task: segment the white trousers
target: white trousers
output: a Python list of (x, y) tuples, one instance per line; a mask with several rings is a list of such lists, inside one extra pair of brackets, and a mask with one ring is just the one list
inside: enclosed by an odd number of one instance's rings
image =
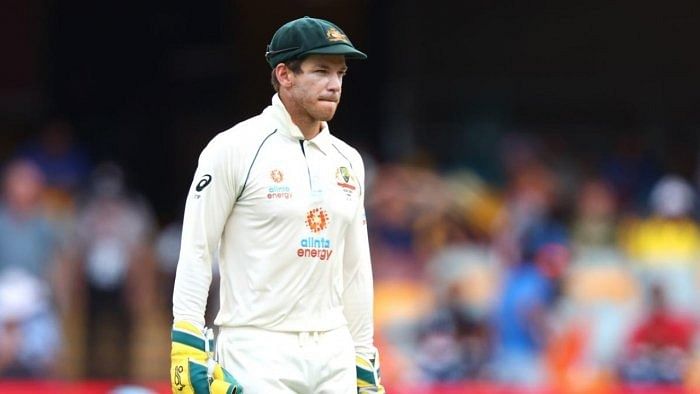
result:
[(356, 394), (356, 373), (354, 344), (346, 326), (326, 332), (279, 332), (250, 327), (222, 327), (217, 338), (217, 355), (219, 363), (234, 376), (244, 389), (245, 394)]

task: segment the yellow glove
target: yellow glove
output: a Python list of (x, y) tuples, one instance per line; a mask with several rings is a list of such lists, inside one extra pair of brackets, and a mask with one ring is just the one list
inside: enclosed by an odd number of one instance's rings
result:
[(374, 358), (367, 358), (360, 355), (356, 355), (357, 388), (358, 394), (374, 393), (385, 394), (386, 392), (381, 382), (378, 352), (375, 352)]
[(172, 330), (171, 371), (171, 384), (173, 393), (192, 394), (242, 394), (243, 390), (233, 376), (215, 361), (213, 355), (214, 344), (213, 339), (213, 332), (209, 329), (202, 332), (195, 326), (187, 322), (180, 321), (175, 323)]

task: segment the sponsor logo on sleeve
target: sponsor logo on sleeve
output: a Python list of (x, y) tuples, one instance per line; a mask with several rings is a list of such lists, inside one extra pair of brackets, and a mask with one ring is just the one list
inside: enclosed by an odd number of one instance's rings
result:
[(212, 176), (208, 174), (205, 174), (199, 181), (195, 186), (195, 189), (196, 193), (194, 193), (193, 198), (195, 199), (199, 199), (203, 195), (199, 194), (210, 184), (212, 180)]
[(206, 173), (198, 183), (195, 188), (197, 192), (200, 192), (210, 184), (212, 179), (212, 176)]

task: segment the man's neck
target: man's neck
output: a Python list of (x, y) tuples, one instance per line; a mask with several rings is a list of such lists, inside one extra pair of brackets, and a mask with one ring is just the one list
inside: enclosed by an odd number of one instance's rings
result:
[(323, 125), (321, 121), (311, 118), (308, 113), (291, 102), (291, 100), (287, 100), (280, 94), (280, 98), (293, 123), (298, 127), (303, 135), (305, 140), (313, 139), (315, 136), (319, 134), (322, 129)]
[(312, 139), (319, 134), (322, 128), (322, 122), (315, 120), (297, 119), (292, 115), (292, 121), (300, 130), (304, 136), (304, 140), (308, 140)]

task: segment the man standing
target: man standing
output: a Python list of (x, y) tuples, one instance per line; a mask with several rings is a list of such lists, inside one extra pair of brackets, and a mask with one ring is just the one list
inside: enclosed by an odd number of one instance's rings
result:
[[(283, 24), (275, 33), (264, 56), (272, 68), (271, 82), (276, 92), (270, 105), (261, 113), (216, 136), (202, 152), (186, 204), (181, 249), (173, 297), (174, 320), (171, 377), (174, 392), (227, 392), (268, 393), (384, 393), (379, 377), (378, 353), (373, 344), (373, 297), (372, 274), (364, 210), (364, 166), (358, 151), (330, 134), (327, 121), (331, 120), (339, 103), (347, 59), (365, 59), (338, 26), (321, 19), (306, 17)], [(220, 365), (214, 363), (209, 350), (211, 331), (203, 331), (207, 295), (211, 277), (211, 253), (218, 250), (221, 280), (220, 309), (214, 323), (220, 327), (216, 351)]]

